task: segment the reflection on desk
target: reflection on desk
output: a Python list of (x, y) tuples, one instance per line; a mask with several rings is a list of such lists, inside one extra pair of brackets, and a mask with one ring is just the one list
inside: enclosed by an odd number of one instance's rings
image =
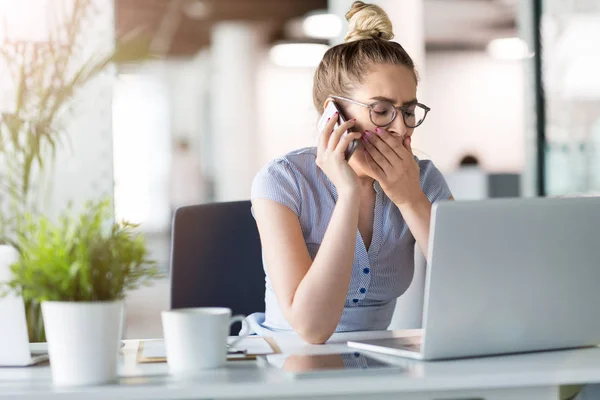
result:
[[(558, 386), (568, 384), (600, 383), (600, 348), (595, 348), (438, 362), (421, 362), (389, 356), (389, 361), (405, 369), (390, 373), (356, 374), (301, 380), (292, 379), (284, 372), (275, 368), (261, 368), (256, 361), (240, 362), (228, 362), (226, 368), (203, 372), (193, 379), (179, 381), (168, 375), (167, 364), (137, 364), (135, 360), (139, 341), (127, 341), (119, 365), (119, 383), (112, 385), (63, 389), (55, 389), (52, 384), (49, 366), (26, 368), (0, 368), (0, 400), (4, 398), (31, 400), (42, 398), (103, 400), (140, 399), (179, 399), (200, 398), (204, 399), (279, 398), (315, 398), (374, 399), (396, 398), (406, 396), (412, 400), (479, 398), (486, 400), (557, 400)], [(379, 331), (335, 334), (326, 345), (308, 345), (293, 335), (282, 335), (275, 338), (282, 352), (293, 355), (328, 354), (352, 351), (345, 345), (346, 341), (391, 337), (415, 336), (416, 331)]]
[(298, 378), (315, 377), (322, 377), (327, 375), (336, 374), (343, 376), (350, 373), (359, 374), (363, 374), (367, 372), (372, 372), (379, 373), (385, 370), (397, 372), (404, 367), (376, 359), (377, 355), (370, 355), (355, 351), (336, 354), (312, 354), (272, 355), (264, 357), (269, 365), (279, 368), (293, 376)]

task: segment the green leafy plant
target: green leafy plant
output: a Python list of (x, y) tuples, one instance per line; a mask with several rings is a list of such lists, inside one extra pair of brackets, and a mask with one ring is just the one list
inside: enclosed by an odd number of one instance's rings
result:
[(4, 285), (4, 291), (9, 290), (20, 292), (25, 300), (40, 303), (44, 301), (89, 302), (120, 300), (124, 298), (126, 292), (142, 286), (148, 286), (154, 279), (159, 277), (155, 262), (149, 259), (148, 252), (143, 236), (134, 232), (136, 225), (125, 222), (111, 222), (113, 218), (109, 201), (87, 202), (83, 211), (76, 216), (71, 209), (62, 214), (57, 224), (45, 217), (35, 217), (28, 213), (19, 234), (17, 243), (21, 250), (21, 260), (10, 267), (14, 278)]
[[(0, 244), (9, 244), (17, 247), (17, 237), (20, 233), (24, 214), (29, 213), (31, 218), (40, 214), (48, 170), (52, 167), (58, 146), (69, 145), (68, 125), (75, 111), (73, 98), (90, 83), (114, 65), (138, 62), (152, 57), (149, 48), (150, 41), (143, 31), (138, 29), (121, 35), (110, 49), (97, 48), (90, 52), (86, 29), (98, 15), (98, 0), (69, 0), (70, 7), (59, 8), (65, 13), (56, 20), (61, 22), (52, 27), (44, 41), (34, 42), (10, 39), (10, 31), (4, 31), (4, 40), (0, 44), (0, 61), (8, 72), (0, 78), (8, 80), (15, 91), (2, 94), (2, 103), (9, 104), (0, 110)], [(25, 303), (30, 341), (45, 341), (39, 304), (26, 298)]]

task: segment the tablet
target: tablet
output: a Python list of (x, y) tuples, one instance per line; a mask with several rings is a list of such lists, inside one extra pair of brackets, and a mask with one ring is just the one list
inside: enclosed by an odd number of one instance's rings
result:
[(382, 361), (362, 352), (349, 352), (343, 353), (320, 355), (288, 355), (282, 354), (274, 355), (270, 355), (263, 358), (269, 365), (279, 368), (287, 374), (296, 378), (327, 376), (334, 374), (350, 374), (348, 373), (363, 374), (372, 372), (393, 371), (405, 371), (403, 367)]

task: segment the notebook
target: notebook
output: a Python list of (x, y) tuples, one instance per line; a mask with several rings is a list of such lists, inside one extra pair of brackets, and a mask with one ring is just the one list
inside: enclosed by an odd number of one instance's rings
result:
[[(273, 338), (269, 337), (253, 336), (241, 339), (236, 345), (234, 351), (230, 352), (227, 357), (228, 360), (255, 360), (258, 355), (280, 354), (281, 352)], [(163, 339), (156, 339), (152, 340), (141, 340), (139, 344), (138, 351), (136, 359), (137, 363), (151, 363), (166, 362), (166, 353)], [(235, 336), (227, 339), (229, 344), (236, 339)]]

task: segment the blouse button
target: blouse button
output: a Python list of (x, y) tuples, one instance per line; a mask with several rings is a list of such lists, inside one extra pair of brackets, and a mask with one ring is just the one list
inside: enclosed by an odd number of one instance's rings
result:
[(358, 291), (361, 291), (359, 292), (363, 294), (366, 293), (366, 289), (364, 288), (362, 288)]
[(369, 274), (370, 270), (371, 269), (367, 267), (363, 269), (363, 273), (365, 274)]
[(352, 300), (354, 304), (355, 303), (358, 303), (359, 301), (359, 299), (356, 299), (356, 298)]

